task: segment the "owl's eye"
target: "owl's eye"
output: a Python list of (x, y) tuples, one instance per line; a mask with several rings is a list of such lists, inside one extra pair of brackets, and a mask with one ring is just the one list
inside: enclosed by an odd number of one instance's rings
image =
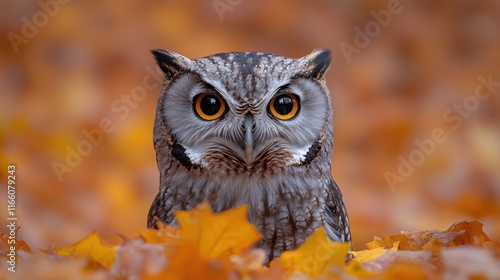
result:
[(289, 120), (293, 118), (298, 114), (300, 107), (299, 100), (299, 96), (289, 93), (284, 94), (273, 97), (269, 104), (269, 108), (268, 109), (271, 114), (275, 117), (281, 120)]
[(194, 97), (193, 104), (194, 110), (198, 117), (204, 120), (209, 121), (215, 120), (221, 117), (225, 113), (226, 109), (226, 105), (224, 99), (220, 96), (215, 94), (209, 93), (201, 93)]

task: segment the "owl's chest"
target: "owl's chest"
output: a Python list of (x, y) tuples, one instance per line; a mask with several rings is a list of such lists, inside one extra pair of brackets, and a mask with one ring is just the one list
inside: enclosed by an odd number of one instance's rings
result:
[(324, 221), (325, 200), (328, 196), (326, 188), (319, 179), (304, 179), (291, 177), (283, 178), (277, 178), (263, 182), (253, 178), (242, 180), (235, 178), (225, 181), (209, 181), (191, 180), (187, 177), (182, 186), (168, 188), (166, 195), (172, 203), (172, 210), (191, 209), (204, 200), (208, 200), (214, 211), (219, 212), (244, 204), (248, 205), (248, 219), (261, 233), (263, 238), (255, 245), (267, 251), (270, 260), (279, 256), (283, 251), (295, 249), (307, 239)]

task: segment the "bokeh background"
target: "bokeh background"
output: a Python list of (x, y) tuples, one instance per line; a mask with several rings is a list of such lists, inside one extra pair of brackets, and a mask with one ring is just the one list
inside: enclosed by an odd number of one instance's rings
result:
[[(130, 94), (156, 66), (149, 51), (154, 48), (170, 49), (192, 58), (228, 51), (263, 51), (299, 58), (316, 48), (332, 49), (333, 62), (326, 78), (332, 93), (335, 118), (335, 148), (333, 160), (333, 175), (343, 191), (350, 217), (355, 249), (360, 249), (376, 235), (383, 236), (403, 230), (445, 229), (454, 222), (474, 218), (484, 223), (487, 234), (498, 240), (500, 235), (500, 86), (454, 129), (443, 118), (442, 114), (475, 93), (480, 75), (500, 82), (500, 3), (496, 1), (409, 0), (353, 1), (342, 0), (212, 1), (107, 1), (57, 0), (22, 1), (6, 0), (0, 10), (0, 139), (1, 165), (0, 220), (6, 221), (6, 188), (7, 164), (17, 164), (17, 191), (18, 235), (35, 249), (46, 249), (56, 244), (62, 246), (72, 244), (96, 228), (101, 234), (118, 233), (132, 236), (145, 227), (147, 211), (158, 189), (158, 174), (152, 142), (152, 128), (160, 87), (148, 91), (144, 100), (131, 102), (125, 118), (112, 110), (112, 103), (127, 104), (120, 96)], [(407, 158), (417, 147), (414, 140), (429, 138), (435, 128), (442, 128), (448, 137), (411, 175), (391, 189), (383, 174), (397, 171), (401, 156)], [(51, 165), (55, 162), (64, 163), (68, 147), (74, 150), (85, 137), (82, 131), (97, 129), (102, 118), (109, 118), (115, 126), (72, 171), (62, 175), (63, 180), (59, 181)], [(343, 42), (354, 46), (355, 27), (362, 29), (375, 17), (369, 12), (387, 10), (387, 4), (399, 2), (402, 10), (362, 48), (348, 60), (339, 47)], [(26, 38), (21, 43), (12, 45), (12, 33)], [(29, 30), (26, 22), (34, 23), (37, 31)], [(52, 3), (47, 12), (40, 3)], [(41, 13), (51, 13), (45, 21)]]

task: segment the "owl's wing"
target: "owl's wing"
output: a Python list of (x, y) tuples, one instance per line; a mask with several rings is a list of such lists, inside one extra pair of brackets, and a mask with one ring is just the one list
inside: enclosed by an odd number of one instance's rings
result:
[(173, 218), (170, 212), (170, 208), (167, 209), (166, 201), (166, 197), (161, 190), (156, 196), (150, 208), (148, 215), (148, 219), (147, 224), (148, 228), (157, 228), (157, 221), (168, 224), (172, 223)]
[(334, 241), (347, 242), (351, 243), (351, 237), (350, 230), (349, 221), (346, 209), (343, 200), (342, 194), (338, 186), (334, 180), (330, 178), (329, 183), (329, 187), (331, 194), (327, 203), (325, 218), (325, 223), (327, 232), (330, 239)]

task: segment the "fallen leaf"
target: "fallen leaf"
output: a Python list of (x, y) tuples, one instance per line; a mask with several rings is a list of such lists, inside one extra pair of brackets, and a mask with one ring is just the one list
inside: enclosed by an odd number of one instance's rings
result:
[[(356, 251), (358, 252), (351, 251), (351, 253), (355, 258), (356, 261), (360, 263), (364, 263), (375, 259), (379, 257), (387, 252), (387, 249), (386, 249), (382, 247), (376, 247), (376, 248), (360, 251)], [(395, 242), (390, 250), (396, 251), (399, 246), (399, 241)]]
[(261, 235), (257, 229), (247, 220), (247, 206), (243, 206), (225, 211), (219, 214), (214, 214), (208, 204), (206, 203), (190, 211), (177, 211), (175, 215), (179, 223), (181, 229), (180, 240), (188, 243), (197, 244), (200, 255), (209, 258), (223, 258), (228, 257), (232, 254), (237, 254), (247, 249), (260, 239)]
[(446, 231), (451, 232), (459, 232), (460, 234), (453, 239), (454, 245), (467, 245), (469, 244), (481, 247), (483, 246), (485, 242), (489, 242), (492, 240), (482, 231), (483, 224), (477, 221), (464, 221), (454, 224)]
[(280, 263), (289, 274), (299, 272), (312, 277), (316, 277), (324, 272), (327, 267), (332, 266), (336, 266), (343, 267), (350, 245), (351, 244), (346, 243), (332, 242), (328, 240), (324, 227), (319, 227), (297, 250), (284, 252), (279, 260), (273, 260), (271, 263), (271, 267), (276, 263)]
[(431, 269), (435, 269), (438, 267), (432, 263), (432, 252), (428, 251), (395, 251), (389, 250), (383, 255), (371, 261), (362, 264), (365, 269), (374, 273), (380, 273), (393, 266), (399, 263), (412, 263), (421, 266), (425, 266)]
[(169, 261), (165, 270), (158, 274), (145, 276), (141, 279), (148, 280), (154, 280), (167, 279), (171, 280), (194, 279), (228, 279), (230, 270), (229, 265), (224, 260), (216, 259), (210, 259), (203, 255), (202, 254), (199, 249), (199, 244), (191, 242), (186, 242), (179, 244), (169, 256)]
[(406, 244), (409, 244), (410, 240), (406, 235), (402, 234), (398, 234), (394, 235), (391, 235), (384, 238), (380, 238), (376, 236), (375, 236), (373, 241), (370, 242), (365, 245), (367, 249), (375, 249), (380, 247), (381, 248), (387, 249), (391, 248), (396, 244), (398, 245), (398, 249), (401, 249), (399, 244), (405, 244), (405, 246), (407, 246)]
[(9, 243), (9, 235), (2, 233), (0, 233), (0, 237), (2, 241), (1, 243), (0, 241), (0, 251), (5, 250), (10, 250), (10, 247), (14, 245), (15, 245), (17, 251), (18, 250), (24, 251), (30, 253), (32, 252), (30, 247), (29, 246), (25, 241), (18, 239), (14, 242), (16, 243), (14, 244)]
[(420, 250), (430, 250), (437, 254), (438, 254), (439, 248), (446, 247), (453, 247), (457, 245), (466, 245), (471, 244), (482, 247), (485, 242), (491, 242), (490, 238), (483, 232), (481, 223), (477, 221), (464, 221), (453, 225), (445, 231), (434, 230), (432, 231), (418, 231), (408, 232), (404, 231), (400, 234), (392, 235), (382, 238), (374, 237), (374, 241), (367, 243), (366, 246), (369, 249), (374, 249), (379, 247), (387, 249), (392, 247), (399, 241), (398, 249), (415, 251)]
[(104, 244), (95, 230), (90, 235), (76, 243), (68, 247), (62, 248), (57, 247), (55, 250), (56, 254), (63, 256), (73, 256), (78, 258), (83, 257), (89, 258), (93, 260), (102, 266), (107, 269), (111, 267), (115, 260), (115, 253), (119, 247), (115, 246), (111, 246)]
[(166, 225), (160, 222), (157, 223), (158, 229), (149, 229), (139, 232), (139, 235), (148, 243), (153, 243), (160, 244), (171, 243), (179, 240), (180, 236), (180, 228)]

